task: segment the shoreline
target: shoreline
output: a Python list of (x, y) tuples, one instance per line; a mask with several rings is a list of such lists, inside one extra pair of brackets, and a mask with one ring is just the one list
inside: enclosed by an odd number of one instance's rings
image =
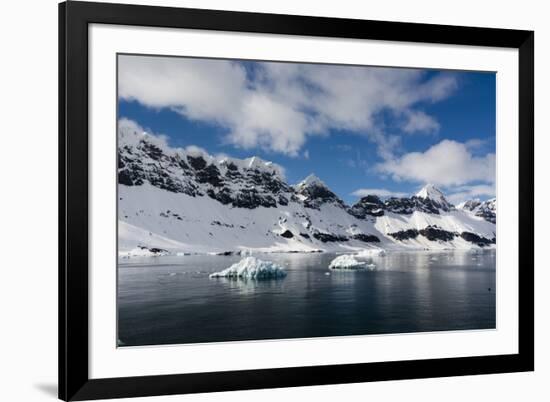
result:
[(125, 260), (146, 258), (173, 257), (205, 256), (218, 257), (233, 257), (237, 256), (244, 257), (255, 255), (286, 254), (299, 254), (303, 255), (316, 254), (355, 255), (363, 253), (372, 253), (372, 256), (384, 255), (390, 253), (432, 253), (455, 252), (467, 252), (496, 251), (496, 244), (484, 247), (480, 247), (474, 246), (470, 248), (394, 248), (387, 249), (379, 248), (369, 248), (345, 251), (339, 250), (323, 250), (319, 249), (311, 250), (275, 250), (271, 251), (261, 250), (247, 250), (199, 252), (187, 252), (163, 250), (157, 249), (160, 252), (143, 252), (143, 254), (129, 254), (134, 250), (118, 252), (117, 260)]

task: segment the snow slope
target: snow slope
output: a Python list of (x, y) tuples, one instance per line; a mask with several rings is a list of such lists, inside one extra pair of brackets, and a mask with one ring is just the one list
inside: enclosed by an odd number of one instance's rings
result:
[(119, 255), (124, 256), (137, 252), (144, 254), (148, 248), (156, 255), (160, 252), (178, 253), (239, 252), (309, 252), (324, 251), (355, 252), (367, 249), (431, 249), (493, 247), (495, 240), (496, 201), (494, 211), (487, 205), (480, 214), (480, 209), (455, 208), (435, 186), (429, 185), (410, 198), (391, 198), (384, 201), (375, 196), (364, 197), (350, 208), (318, 178), (312, 174), (295, 186), (286, 184), (282, 167), (254, 157), (241, 160), (228, 157), (213, 157), (198, 149), (174, 149), (167, 146), (161, 138), (137, 132), (129, 126), (119, 130), (119, 197), (118, 204), (119, 226)]

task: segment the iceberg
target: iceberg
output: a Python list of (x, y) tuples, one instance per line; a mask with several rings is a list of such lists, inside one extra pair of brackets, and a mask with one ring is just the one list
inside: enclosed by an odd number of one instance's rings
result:
[(342, 255), (335, 258), (329, 265), (329, 269), (336, 270), (336, 269), (347, 270), (354, 270), (367, 268), (370, 269), (375, 269), (375, 264), (369, 264), (363, 261), (359, 261), (351, 255)]
[(255, 257), (246, 257), (223, 271), (214, 273), (209, 275), (210, 278), (230, 278), (234, 279), (238, 278), (245, 279), (276, 279), (285, 277), (287, 273), (285, 272), (284, 268), (274, 263), (275, 262), (261, 260)]

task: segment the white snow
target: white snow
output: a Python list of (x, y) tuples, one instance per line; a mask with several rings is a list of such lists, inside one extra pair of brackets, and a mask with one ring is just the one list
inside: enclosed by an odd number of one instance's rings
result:
[(327, 187), (325, 183), (319, 178), (315, 175), (314, 174), (310, 174), (304, 179), (299, 183), (296, 186), (296, 188), (303, 188), (311, 186)]
[(237, 263), (232, 265), (228, 268), (220, 272), (214, 273), (209, 276), (211, 278), (218, 278), (222, 277), (229, 278), (256, 279), (273, 279), (282, 278), (286, 276), (284, 268), (274, 263), (275, 262), (261, 260), (254, 257), (246, 257)]
[(332, 260), (329, 265), (329, 269), (334, 269), (353, 270), (367, 268), (373, 269), (376, 266), (373, 264), (366, 264), (368, 263), (363, 261), (359, 261), (352, 256), (348, 254), (344, 254), (339, 256)]
[(462, 210), (471, 212), (474, 215), (480, 211), (487, 210), (492, 211), (496, 213), (497, 206), (496, 203), (496, 198), (492, 198), (482, 202), (478, 199), (474, 199), (463, 202), (458, 204), (456, 208)]
[(481, 200), (479, 198), (475, 198), (470, 200), (462, 202), (456, 205), (456, 208), (461, 210), (465, 210), (472, 211), (476, 208), (481, 204)]
[[(220, 253), (229, 252), (245, 255), (266, 252), (315, 252), (319, 251), (357, 253), (364, 250), (365, 256), (378, 252), (368, 250), (369, 247), (380, 247), (390, 252), (399, 249), (475, 249), (479, 247), (457, 236), (450, 242), (430, 241), (423, 236), (403, 241), (397, 241), (388, 234), (410, 229), (421, 230), (431, 225), (453, 233), (472, 232), (491, 240), (496, 234), (496, 225), (469, 211), (454, 208), (436, 215), (417, 211), (409, 215), (387, 212), (378, 218), (359, 219), (351, 215), (344, 206), (329, 202), (320, 205), (318, 209), (308, 208), (303, 204), (304, 195), (292, 192), (284, 194), (289, 201), (287, 206), (280, 205), (276, 208), (257, 207), (253, 209), (239, 208), (223, 204), (207, 196), (206, 188), (200, 188), (202, 196), (195, 196), (163, 190), (146, 182), (141, 185), (129, 186), (119, 184), (118, 189), (118, 244), (120, 257), (148, 254), (138, 246), (163, 249), (172, 254)], [(282, 176), (285, 170), (277, 165), (257, 158), (239, 159), (226, 156), (210, 156), (202, 149), (184, 148), (170, 148), (161, 137), (145, 133), (143, 129), (122, 118), (119, 124), (119, 148), (134, 148), (144, 139), (158, 147), (167, 155), (183, 159), (190, 155), (201, 155), (209, 163), (215, 164), (223, 175), (230, 163), (242, 172), (251, 168)], [(432, 185), (427, 185), (416, 196), (432, 198), (439, 203), (445, 200), (442, 193)], [(165, 168), (168, 175), (174, 174), (161, 162), (152, 159), (143, 164), (144, 170)], [(317, 176), (310, 175), (296, 186), (326, 186)], [(374, 235), (380, 239), (380, 243), (366, 243), (352, 237), (358, 234)], [(321, 233), (329, 233), (347, 240), (324, 242), (314, 235)], [(230, 191), (242, 190), (248, 184), (237, 181), (228, 184)], [(487, 206), (496, 210), (496, 202), (490, 199)], [(291, 238), (280, 236), (287, 231), (293, 234)], [(126, 156), (131, 159), (137, 157), (135, 152)], [(183, 175), (182, 184), (186, 180), (191, 178)], [(190, 181), (189, 185), (197, 185)]]
[(119, 257), (123, 258), (140, 257), (148, 257), (163, 256), (168, 254), (167, 250), (162, 250), (154, 251), (146, 247), (142, 246), (137, 247), (130, 250), (123, 251), (119, 251)]
[(416, 195), (417, 197), (425, 199), (429, 199), (443, 206), (451, 207), (451, 205), (446, 199), (443, 194), (435, 185), (431, 184), (426, 184)]
[(358, 257), (363, 258), (367, 257), (386, 256), (386, 251), (383, 249), (365, 249), (356, 253), (355, 256)]
[[(408, 229), (423, 229), (430, 225), (435, 225), (444, 230), (461, 233), (467, 231), (492, 239), (496, 232), (496, 225), (465, 210), (442, 211), (437, 215), (417, 211), (410, 215), (402, 215), (389, 212), (375, 219), (360, 220), (347, 213), (345, 209), (331, 203), (324, 204), (318, 209), (305, 208), (301, 203), (291, 201), (288, 205), (277, 208), (260, 207), (253, 209), (239, 208), (223, 205), (207, 196), (192, 197), (185, 194), (169, 192), (145, 183), (140, 186), (119, 186), (119, 231), (118, 235), (120, 252), (127, 252), (141, 245), (165, 249), (173, 253), (181, 252), (194, 253), (221, 252), (228, 251), (249, 253), (298, 251), (303, 252), (323, 251), (346, 252), (359, 252), (367, 246), (364, 242), (351, 239), (345, 242), (323, 242), (312, 237), (314, 232), (329, 233), (348, 237), (355, 233), (373, 234), (381, 240), (377, 245), (388, 251), (399, 249), (439, 249), (443, 248), (470, 249), (478, 247), (458, 237), (447, 243), (432, 242), (421, 236), (413, 240), (397, 242), (388, 234)], [(279, 235), (287, 230), (293, 233), (293, 238), (285, 238)], [(215, 220), (224, 225), (212, 225)], [(300, 233), (308, 234), (309, 238), (302, 237)], [(161, 216), (169, 211), (169, 217)]]

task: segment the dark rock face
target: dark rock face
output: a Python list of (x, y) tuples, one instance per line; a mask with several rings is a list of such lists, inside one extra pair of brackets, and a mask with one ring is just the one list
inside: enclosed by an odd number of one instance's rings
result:
[(267, 172), (261, 172), (257, 170), (251, 170), (247, 175), (249, 179), (254, 185), (262, 188), (266, 192), (277, 194), (283, 191), (287, 192), (290, 190), (289, 187), (274, 175)]
[(478, 211), (476, 214), (476, 216), (482, 217), (482, 218), (491, 223), (496, 224), (496, 215), (494, 212), (490, 211)]
[(226, 188), (224, 188), (219, 191), (215, 191), (212, 189), (207, 190), (207, 195), (212, 198), (220, 202), (225, 205), (229, 204), (233, 202), (233, 198), (231, 196), (230, 191)]
[(146, 154), (154, 160), (161, 160), (164, 155), (163, 154), (162, 150), (156, 146), (147, 142), (143, 142), (143, 149)]
[(278, 199), (277, 200), (280, 205), (287, 206), (289, 202), (287, 198), (283, 195), (279, 195)]
[(238, 167), (233, 163), (231, 162), (226, 165), (228, 170), (229, 171), (233, 172), (238, 171)]
[(385, 209), (390, 212), (398, 214), (411, 214), (416, 211), (424, 212), (434, 214), (439, 214), (438, 204), (430, 199), (421, 198), (416, 196), (413, 196), (409, 198), (400, 198), (392, 197), (385, 201)]
[(396, 232), (391, 233), (387, 234), (397, 240), (404, 241), (402, 240), (412, 239), (416, 238), (419, 234), (418, 230), (414, 229), (407, 229), (409, 230), (404, 230)]
[(338, 198), (339, 197), (323, 185), (318, 185), (314, 184), (303, 188), (299, 190), (299, 193), (304, 196), (305, 196), (304, 205), (307, 208), (315, 209), (319, 209), (321, 205), (329, 202), (333, 202), (343, 206), (343, 201)]
[(143, 250), (147, 250), (154, 254), (158, 255), (168, 253), (168, 251), (164, 249), (152, 247), (152, 248), (147, 247), (143, 246), (138, 246), (138, 248)]
[(358, 240), (369, 243), (374, 242), (378, 243), (381, 241), (380, 240), (377, 236), (369, 234), (356, 234), (352, 236), (353, 239)]
[(324, 243), (329, 242), (345, 242), (349, 240), (347, 237), (328, 233), (315, 232), (314, 234), (313, 232), (313, 237), (318, 240), (319, 240)]
[[(242, 180), (243, 178), (242, 174), (237, 170), (232, 170), (228, 169), (225, 174), (225, 177), (229, 180), (233, 180), (237, 179), (238, 180)], [(236, 165), (230, 164), (231, 166), (235, 166)]]
[(278, 206), (275, 200), (271, 195), (264, 196), (260, 196), (257, 190), (253, 189), (243, 189), (235, 195), (232, 200), (232, 204), (234, 207), (252, 209), (256, 208), (261, 206), (269, 208)]
[(187, 156), (187, 159), (191, 167), (195, 170), (201, 170), (205, 168), (206, 167), (207, 163), (204, 158), (200, 156), (196, 157), (191, 156)]
[(477, 245), (480, 247), (483, 247), (492, 244), (496, 243), (496, 239), (494, 238), (490, 240), (486, 238), (480, 236), (474, 233), (468, 232), (465, 232), (461, 233), (460, 237), (467, 241)]
[(441, 241), (445, 242), (452, 241), (456, 235), (455, 233), (444, 230), (435, 226), (429, 226), (425, 228), (420, 230), (414, 229), (410, 229), (392, 233), (389, 233), (389, 236), (401, 241), (410, 239), (414, 239), (421, 235), (425, 237), (431, 241)]
[(445, 205), (440, 204), (430, 199), (414, 196), (410, 198), (415, 203), (415, 209), (418, 211), (435, 214), (440, 214), (440, 209), (444, 211), (449, 211), (449, 208)]
[(294, 236), (292, 232), (288, 230), (285, 230), (284, 232), (280, 234), (281, 237), (288, 238), (293, 238)]
[(197, 186), (191, 182), (179, 180), (167, 173), (173, 169), (179, 171), (185, 168), (188, 169), (187, 165), (179, 166), (184, 162), (178, 158), (166, 156), (160, 148), (142, 139), (136, 148), (131, 149), (127, 146), (119, 148), (118, 159), (119, 170), (118, 179), (119, 184), (130, 186), (139, 186), (147, 182), (152, 185), (168, 191), (187, 194), (193, 196), (201, 194), (197, 190)]
[(384, 204), (384, 208), (390, 212), (401, 214), (412, 214), (414, 210), (414, 202), (408, 198), (403, 198), (391, 197), (386, 200)]
[(118, 181), (121, 185), (122, 184), (129, 186), (133, 186), (134, 184), (131, 178), (131, 175), (129, 171), (125, 169), (121, 170), (119, 170), (118, 175)]
[(480, 204), (476, 211), (475, 215), (481, 217), (487, 221), (496, 224), (496, 201), (495, 199), (491, 199)]
[(183, 161), (179, 155), (177, 155), (171, 158), (172, 163), (176, 164), (178, 166), (183, 170), (185, 171), (189, 171), (190, 169), (190, 168), (185, 161)]
[(362, 198), (348, 210), (350, 214), (360, 219), (366, 219), (367, 215), (376, 217), (383, 216), (385, 212), (390, 212), (400, 214), (409, 215), (416, 211), (434, 214), (440, 214), (440, 209), (447, 211), (449, 210), (447, 206), (442, 206), (431, 199), (414, 196), (407, 198), (389, 197), (384, 203), (377, 195), (369, 195)]
[(139, 186), (147, 182), (156, 187), (175, 193), (182, 193), (192, 196), (207, 196), (225, 205), (230, 205), (234, 207), (252, 209), (260, 207), (274, 208), (280, 205), (288, 205), (290, 198), (295, 197), (294, 190), (272, 171), (253, 168), (239, 168), (235, 163), (229, 162), (225, 164), (221, 163), (226, 168), (223, 174), (215, 163), (209, 163), (204, 157), (187, 155), (182, 158), (179, 154), (171, 155), (165, 154), (162, 149), (143, 138), (136, 146), (119, 146), (118, 161), (119, 172), (118, 177), (119, 184), (130, 186)]
[(481, 201), (474, 199), (475, 200), (470, 200), (464, 203), (464, 204), (462, 207), (462, 209), (470, 211), (474, 211), (481, 203)]
[(451, 232), (441, 229), (436, 226), (429, 226), (420, 230), (419, 233), (426, 238), (431, 241), (441, 241), (446, 242), (451, 241), (455, 238), (455, 233)]
[(215, 165), (209, 165), (198, 172), (197, 173), (196, 178), (199, 183), (208, 183), (215, 187), (218, 187), (222, 186), (223, 182), (220, 176), (220, 173), (218, 169)]
[(472, 212), (476, 216), (480, 217), (491, 223), (496, 224), (496, 199), (491, 199), (482, 202), (478, 200), (470, 200), (464, 203), (461, 207), (461, 209)]
[(349, 213), (354, 216), (360, 219), (364, 219), (368, 216), (372, 216), (377, 217), (384, 215), (385, 205), (378, 196), (374, 195), (368, 195), (365, 197), (363, 197), (355, 204), (349, 209)]
[(411, 229), (388, 234), (397, 240), (403, 241), (401, 240), (413, 239), (421, 235), (432, 241), (448, 242), (454, 240), (458, 236), (467, 241), (482, 247), (487, 246), (496, 242), (496, 238), (489, 239), (470, 232), (463, 232), (459, 234), (457, 233), (444, 230), (435, 226), (429, 226), (421, 230)]

